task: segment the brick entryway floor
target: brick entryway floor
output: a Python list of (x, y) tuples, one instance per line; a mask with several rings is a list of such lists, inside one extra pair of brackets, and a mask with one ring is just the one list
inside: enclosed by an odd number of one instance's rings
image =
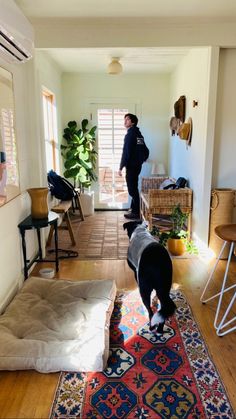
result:
[(126, 220), (124, 217), (124, 211), (95, 211), (94, 215), (86, 217), (84, 221), (81, 221), (79, 217), (75, 215), (70, 216), (76, 242), (76, 246), (72, 246), (71, 243), (68, 231), (64, 230), (59, 230), (58, 234), (59, 238), (59, 248), (61, 249), (78, 251), (79, 254), (77, 259), (126, 259), (129, 240), (128, 239), (126, 231), (123, 230), (123, 224)]

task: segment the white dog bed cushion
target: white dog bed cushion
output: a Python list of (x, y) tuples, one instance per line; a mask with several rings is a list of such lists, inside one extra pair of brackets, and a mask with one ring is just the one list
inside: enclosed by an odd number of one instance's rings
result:
[(0, 370), (13, 370), (34, 369), (40, 372), (73, 371), (100, 371), (105, 368), (109, 352), (109, 326), (116, 293), (116, 286), (114, 280), (96, 280), (75, 282), (63, 280), (48, 279), (33, 277), (26, 281), (23, 287), (6, 309), (5, 313), (0, 316)]

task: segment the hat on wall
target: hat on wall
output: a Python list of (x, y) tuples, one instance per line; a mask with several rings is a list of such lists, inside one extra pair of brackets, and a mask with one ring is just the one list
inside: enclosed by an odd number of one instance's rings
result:
[(189, 145), (191, 144), (192, 132), (192, 118), (189, 117), (187, 121), (180, 125), (179, 129), (178, 130), (178, 134), (180, 139), (185, 140), (186, 140), (188, 146)]
[(182, 97), (181, 95), (177, 101), (176, 101), (174, 105), (174, 109), (175, 117), (181, 120), (181, 122), (184, 122), (185, 120), (185, 110), (186, 98), (183, 94)]
[(170, 128), (172, 132), (172, 135), (176, 135), (174, 134), (178, 131), (180, 124), (181, 121), (177, 118), (173, 116), (172, 118), (171, 116), (170, 123)]

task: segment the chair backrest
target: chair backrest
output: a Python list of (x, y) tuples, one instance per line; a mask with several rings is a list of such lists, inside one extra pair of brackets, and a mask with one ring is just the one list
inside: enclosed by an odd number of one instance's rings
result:
[(161, 184), (164, 180), (169, 179), (169, 177), (168, 176), (164, 176), (156, 177), (152, 176), (154, 177), (142, 177), (141, 184), (141, 191), (144, 193), (148, 193), (148, 190), (153, 189), (159, 189)]

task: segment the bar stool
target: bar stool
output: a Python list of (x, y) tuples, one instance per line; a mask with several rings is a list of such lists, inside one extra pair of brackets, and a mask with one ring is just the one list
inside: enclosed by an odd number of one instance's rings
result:
[[(222, 336), (236, 329), (236, 325), (231, 327), (227, 328), (232, 322), (236, 320), (236, 315), (230, 320), (226, 321), (227, 317), (228, 316), (236, 298), (236, 290), (231, 299), (225, 312), (219, 321), (219, 314), (221, 307), (224, 293), (232, 289), (236, 289), (236, 283), (226, 288), (226, 285), (229, 267), (236, 241), (236, 224), (223, 224), (215, 227), (215, 232), (218, 237), (224, 241), (222, 247), (215, 264), (213, 267), (207, 282), (200, 299), (201, 303), (205, 303), (219, 296), (214, 322), (214, 326), (216, 330), (217, 336)], [(209, 285), (213, 278), (213, 276), (221, 256), (227, 244), (229, 242), (230, 247), (228, 259), (220, 292), (204, 300), (204, 297)]]

